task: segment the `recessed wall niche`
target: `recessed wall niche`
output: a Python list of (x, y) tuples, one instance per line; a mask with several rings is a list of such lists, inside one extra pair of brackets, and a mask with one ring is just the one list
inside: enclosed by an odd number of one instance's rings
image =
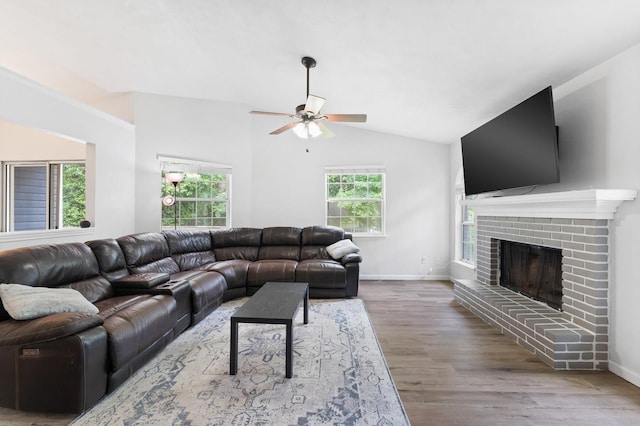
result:
[[(95, 145), (86, 142), (38, 129), (30, 128), (0, 119), (0, 231), (5, 234), (24, 230), (35, 231), (47, 231), (76, 227), (67, 225), (61, 226), (62, 217), (60, 213), (60, 197), (56, 196), (62, 184), (57, 176), (64, 176), (63, 171), (67, 164), (84, 164), (84, 218), (92, 221), (94, 209), (94, 185)], [(29, 184), (15, 186), (19, 179), (30, 178), (33, 176), (47, 181), (34, 183), (35, 194), (30, 193)], [(28, 217), (35, 217), (34, 222), (30, 225)], [(17, 194), (16, 188), (26, 189)], [(78, 220), (77, 228), (81, 227)], [(33, 202), (28, 198), (34, 198)]]

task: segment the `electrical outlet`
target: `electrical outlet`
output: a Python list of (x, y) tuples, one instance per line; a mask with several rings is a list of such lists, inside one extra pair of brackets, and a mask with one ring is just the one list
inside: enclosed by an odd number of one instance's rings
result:
[(421, 261), (422, 264), (426, 264), (427, 263), (427, 259), (426, 256), (422, 256)]

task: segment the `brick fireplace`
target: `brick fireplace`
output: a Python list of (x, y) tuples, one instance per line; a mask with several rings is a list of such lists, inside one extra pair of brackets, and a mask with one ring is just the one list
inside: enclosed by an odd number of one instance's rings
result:
[[(635, 190), (588, 190), (465, 201), (475, 211), (477, 220), (477, 243), (476, 280), (454, 280), (454, 296), (457, 301), (501, 332), (536, 355), (545, 363), (556, 369), (606, 370), (608, 366), (609, 314), (608, 310), (610, 222), (621, 201), (635, 198)], [(500, 262), (500, 240), (562, 249), (562, 305), (559, 310), (498, 285)]]

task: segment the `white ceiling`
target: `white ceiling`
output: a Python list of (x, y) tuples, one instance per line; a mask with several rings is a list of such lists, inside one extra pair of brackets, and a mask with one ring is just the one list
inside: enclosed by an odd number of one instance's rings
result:
[[(640, 41), (640, 0), (335, 0), (0, 0), (0, 66), (13, 70), (47, 86), (88, 102), (108, 92), (142, 92), (244, 103), (247, 108), (292, 113), (296, 105), (304, 103), (306, 92), (306, 72), (300, 61), (302, 56), (313, 56), (319, 64), (311, 72), (311, 93), (327, 98), (323, 113), (367, 113), (369, 122), (353, 126), (447, 144), (459, 140), (461, 136), (548, 85), (557, 86)], [(287, 118), (259, 116), (256, 120), (272, 120), (274, 129), (286, 123)]]

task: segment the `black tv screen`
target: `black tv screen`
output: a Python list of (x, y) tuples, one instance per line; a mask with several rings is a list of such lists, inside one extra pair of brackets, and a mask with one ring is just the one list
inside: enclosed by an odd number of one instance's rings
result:
[(554, 113), (552, 91), (551, 86), (543, 90), (461, 138), (465, 192), (468, 195), (529, 186), (554, 183), (559, 182), (557, 135)]

